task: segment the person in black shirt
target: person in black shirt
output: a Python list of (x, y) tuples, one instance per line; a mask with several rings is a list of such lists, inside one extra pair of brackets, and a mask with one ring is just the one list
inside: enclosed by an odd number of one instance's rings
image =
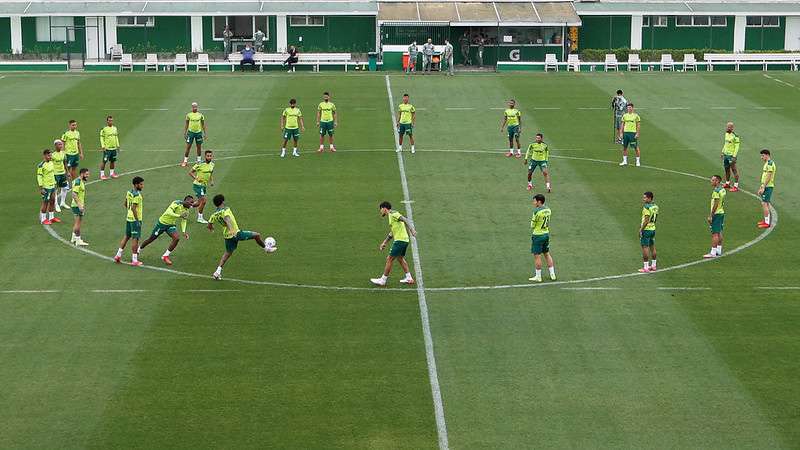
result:
[(288, 71), (291, 72), (292, 70), (292, 65), (298, 62), (298, 54), (297, 50), (294, 46), (290, 46), (287, 52), (289, 56), (288, 57), (284, 62), (283, 64), (288, 67)]

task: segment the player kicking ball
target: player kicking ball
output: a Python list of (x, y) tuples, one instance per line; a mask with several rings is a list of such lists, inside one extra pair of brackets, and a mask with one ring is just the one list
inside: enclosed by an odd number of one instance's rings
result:
[(160, 259), (167, 265), (173, 265), (170, 256), (177, 246), (180, 240), (180, 236), (177, 231), (177, 222), (181, 220), (181, 232), (185, 239), (189, 239), (189, 235), (186, 230), (188, 220), (189, 210), (195, 206), (195, 200), (193, 196), (188, 195), (182, 200), (176, 200), (171, 203), (159, 218), (152, 231), (150, 236), (138, 247), (140, 252), (151, 243), (157, 239), (160, 235), (165, 234), (169, 235), (172, 239), (167, 249)]
[(549, 148), (547, 144), (543, 142), (543, 137), (542, 133), (537, 133), (535, 137), (535, 142), (529, 145), (525, 155), (524, 164), (528, 165), (528, 173), (527, 178), (528, 182), (527, 189), (529, 191), (533, 190), (532, 176), (537, 167), (540, 168), (545, 180), (547, 192), (551, 192), (550, 176), (548, 167), (549, 153)]
[(657, 271), (655, 239), (657, 217), (659, 212), (659, 207), (653, 202), (654, 196), (653, 192), (648, 191), (643, 193), (642, 202), (643, 200), (642, 218), (639, 231), (643, 260), (643, 268), (638, 271), (643, 274)]
[(407, 284), (414, 284), (415, 282), (409, 270), (409, 266), (405, 258), (406, 252), (410, 241), (409, 236), (416, 236), (416, 232), (411, 222), (397, 211), (393, 211), (390, 202), (384, 201), (379, 206), (380, 214), (383, 218), (388, 216), (390, 231), (386, 238), (379, 244), (379, 249), (383, 251), (390, 240), (394, 239), (387, 259), (382, 277), (369, 279), (372, 283), (378, 286), (385, 286), (388, 278), (391, 272), (394, 261), (398, 260), (405, 274), (404, 278), (400, 280), (400, 283)]
[(269, 237), (266, 240), (262, 239), (261, 234), (257, 232), (240, 230), (236, 220), (230, 208), (225, 205), (225, 197), (221, 194), (217, 194), (213, 199), (213, 203), (217, 209), (210, 217), (207, 227), (213, 233), (215, 223), (223, 228), (223, 236), (225, 243), (225, 251), (221, 258), (218, 266), (212, 277), (216, 280), (222, 280), (222, 268), (238, 247), (239, 241), (254, 240), (267, 253), (274, 253), (277, 249), (274, 239)]
[(552, 212), (550, 208), (545, 205), (545, 196), (542, 194), (536, 194), (533, 198), (534, 211), (531, 219), (532, 241), (531, 252), (534, 256), (535, 274), (527, 280), (534, 282), (542, 282), (542, 255), (546, 261), (548, 266), (550, 279), (555, 281), (556, 277), (553, 260), (549, 251), (549, 224)]

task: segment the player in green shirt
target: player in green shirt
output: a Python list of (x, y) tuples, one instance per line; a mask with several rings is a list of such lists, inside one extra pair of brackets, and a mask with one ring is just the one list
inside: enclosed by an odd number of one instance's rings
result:
[(531, 248), (531, 252), (534, 256), (535, 274), (527, 280), (535, 282), (542, 282), (542, 256), (543, 254), (548, 266), (550, 279), (554, 281), (556, 278), (553, 259), (549, 251), (549, 225), (552, 213), (549, 207), (545, 206), (545, 196), (542, 194), (536, 194), (533, 198), (533, 203), (534, 209), (531, 220), (532, 243)]
[(175, 200), (169, 205), (159, 218), (150, 235), (139, 247), (140, 252), (162, 234), (168, 234), (172, 239), (167, 249), (160, 259), (167, 265), (173, 264), (170, 258), (171, 252), (175, 250), (180, 240), (180, 236), (177, 231), (177, 222), (180, 221), (181, 231), (185, 239), (189, 239), (189, 235), (186, 231), (189, 211), (195, 204), (194, 196), (188, 195), (182, 200)]
[(188, 158), (192, 143), (194, 141), (196, 148), (196, 162), (201, 163), (202, 144), (207, 137), (207, 129), (204, 115), (198, 111), (198, 103), (194, 102), (191, 105), (191, 112), (187, 113), (185, 117), (185, 124), (183, 132), (186, 144), (183, 161), (180, 166), (186, 167), (188, 163)]
[(78, 123), (74, 120), (70, 120), (68, 126), (68, 130), (63, 133), (61, 139), (64, 143), (67, 157), (66, 162), (70, 175), (70, 179), (73, 180), (76, 178), (76, 173), (80, 160), (84, 159), (83, 149), (80, 136), (80, 133), (77, 129)]
[(505, 130), (508, 135), (508, 141), (509, 149), (506, 156), (510, 157), (514, 156), (514, 143), (516, 140), (516, 157), (518, 158), (522, 157), (521, 152), (520, 135), (522, 130), (521, 127), (521, 112), (516, 107), (515, 99), (510, 99), (507, 104), (508, 108), (504, 110), (500, 130), (502, 134)]
[[(739, 176), (736, 163), (740, 144), (740, 138), (734, 131), (734, 123), (729, 121), (726, 125), (726, 131), (724, 137), (724, 144), (721, 155), (725, 172), (725, 179), (724, 188), (728, 189), (732, 192), (736, 192), (739, 191)], [(730, 176), (732, 171), (735, 179), (732, 189), (730, 186)]]
[(105, 127), (100, 130), (100, 145), (103, 155), (100, 167), (100, 180), (108, 180), (105, 174), (105, 167), (108, 162), (110, 166), (110, 178), (118, 178), (115, 172), (115, 166), (120, 145), (117, 127), (114, 124), (113, 117), (109, 115), (106, 119), (107, 123)]
[(656, 225), (659, 212), (659, 207), (653, 202), (654, 196), (653, 192), (648, 191), (643, 194), (642, 200), (643, 202), (642, 216), (639, 233), (643, 259), (643, 268), (638, 270), (641, 273), (655, 272), (657, 270), (656, 259), (657, 255), (656, 252), (655, 241)]
[(550, 177), (548, 165), (549, 157), (549, 148), (547, 144), (543, 142), (543, 137), (542, 133), (537, 133), (535, 137), (535, 142), (529, 145), (525, 155), (524, 164), (528, 165), (528, 173), (527, 178), (528, 182), (527, 191), (533, 190), (532, 176), (536, 168), (539, 167), (545, 179), (547, 192), (550, 193), (551, 189)]
[(707, 220), (710, 227), (712, 237), (711, 240), (711, 251), (703, 256), (705, 258), (713, 258), (722, 256), (723, 233), (725, 214), (724, 205), (725, 197), (727, 192), (722, 185), (722, 177), (718, 175), (711, 176), (711, 184), (713, 188), (710, 204), (710, 211)]
[(636, 159), (636, 166), (640, 167), (640, 148), (639, 144), (640, 130), (640, 124), (641, 120), (639, 115), (635, 112), (633, 103), (628, 103), (626, 107), (628, 111), (622, 115), (621, 122), (618, 132), (623, 148), (623, 159), (619, 166), (624, 166), (628, 164), (628, 147), (635, 149)]
[(410, 99), (409, 94), (403, 94), (402, 101), (398, 106), (398, 112), (399, 112), (396, 126), (398, 131), (398, 145), (397, 152), (401, 152), (403, 144), (404, 136), (408, 135), (411, 148), (411, 153), (415, 154), (415, 142), (413, 134), (413, 129), (415, 125), (416, 117), (416, 111), (414, 106), (408, 102)]
[(36, 167), (37, 184), (42, 199), (40, 211), (40, 222), (44, 225), (48, 225), (61, 222), (59, 218), (54, 216), (54, 208), (56, 184), (52, 159), (52, 153), (50, 149), (43, 149), (43, 160)]
[(60, 213), (62, 207), (66, 208), (66, 196), (69, 189), (66, 161), (67, 156), (64, 150), (64, 144), (60, 139), (56, 139), (53, 144), (54, 144), (55, 151), (52, 152), (51, 157), (54, 169), (54, 174), (56, 182), (56, 190), (54, 194), (54, 205), (55, 211)]
[(208, 223), (203, 216), (204, 208), (206, 204), (206, 198), (208, 186), (213, 186), (212, 176), (215, 166), (213, 159), (213, 154), (211, 150), (206, 150), (204, 154), (204, 161), (194, 165), (188, 175), (193, 179), (193, 189), (198, 199), (197, 206), (198, 208), (197, 223)]
[(305, 131), (304, 122), (301, 111), (296, 104), (296, 99), (292, 98), (289, 102), (289, 107), (285, 108), (281, 116), (280, 122), (280, 126), (283, 133), (283, 142), (281, 150), (281, 158), (285, 157), (286, 153), (286, 145), (290, 137), (293, 141), (293, 147), (292, 156), (299, 157), (298, 146), (298, 140), (300, 136), (300, 130)]
[(117, 252), (113, 261), (120, 264), (124, 249), (128, 241), (132, 240), (132, 260), (131, 265), (136, 266), (143, 265), (138, 259), (138, 250), (143, 214), (143, 198), (141, 192), (143, 188), (144, 178), (137, 176), (132, 179), (133, 189), (127, 192), (123, 205), (126, 210), (126, 227), (125, 234), (121, 241)]
[(760, 153), (762, 161), (764, 161), (758, 194), (761, 198), (762, 208), (764, 219), (756, 225), (760, 228), (769, 228), (771, 225), (771, 215), (770, 210), (771, 198), (774, 188), (774, 184), (776, 173), (776, 165), (768, 149), (763, 149)]
[(380, 286), (385, 286), (393, 265), (395, 259), (397, 259), (405, 273), (404, 278), (400, 280), (400, 283), (407, 284), (414, 284), (415, 282), (410, 272), (408, 263), (405, 258), (406, 253), (410, 240), (410, 236), (416, 236), (416, 232), (412, 223), (399, 212), (391, 209), (391, 205), (387, 200), (378, 205), (381, 217), (388, 217), (388, 221), (390, 229), (389, 233), (379, 246), (379, 250), (384, 250), (390, 240), (394, 240), (387, 258), (382, 276), (370, 279), (373, 284)]
[(85, 198), (86, 184), (89, 178), (89, 170), (86, 168), (81, 168), (77, 178), (72, 181), (72, 194), (71, 207), (74, 217), (74, 223), (70, 242), (77, 246), (88, 246), (89, 244), (81, 239), (81, 230), (82, 220), (85, 213)]
[(221, 194), (217, 194), (213, 199), (213, 203), (217, 209), (213, 215), (209, 218), (208, 229), (213, 232), (215, 223), (223, 228), (223, 237), (225, 241), (225, 251), (222, 256), (216, 270), (212, 275), (215, 280), (220, 280), (222, 277), (222, 268), (237, 248), (240, 241), (249, 240), (255, 240), (260, 247), (267, 253), (272, 253), (277, 250), (277, 246), (268, 246), (262, 238), (260, 233), (251, 231), (240, 230), (236, 220), (230, 208), (225, 205), (225, 197)]
[(336, 152), (334, 144), (334, 131), (338, 124), (338, 116), (335, 104), (330, 101), (330, 94), (327, 92), (323, 92), (323, 100), (318, 106), (316, 121), (320, 131), (320, 146), (318, 152), (324, 152), (324, 138), (326, 134), (328, 135), (330, 148), (330, 152)]

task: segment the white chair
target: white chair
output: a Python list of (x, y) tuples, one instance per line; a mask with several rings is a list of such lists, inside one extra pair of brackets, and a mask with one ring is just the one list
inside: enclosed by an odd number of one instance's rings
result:
[(241, 62), (243, 59), (243, 55), (240, 53), (233, 53), (228, 55), (228, 63), (230, 64), (231, 68), (231, 72), (234, 72), (237, 66), (240, 66)]
[(628, 70), (631, 71), (636, 70), (641, 71), (641, 62), (639, 54), (631, 53), (628, 56)]
[(606, 54), (605, 57), (604, 66), (604, 70), (606, 71), (613, 70), (617, 71), (618, 69), (618, 61), (615, 54)]
[(683, 65), (683, 70), (686, 71), (691, 69), (692, 70), (697, 71), (697, 62), (694, 54), (684, 54)]
[(558, 64), (559, 64), (555, 54), (553, 54), (547, 53), (545, 59), (544, 68), (545, 72), (549, 71), (549, 69), (553, 69), (556, 71), (560, 70), (559, 69)]
[(148, 69), (154, 69), (157, 73), (159, 69), (157, 54), (153, 53), (147, 53), (146, 56), (144, 69), (147, 73)]
[(175, 59), (173, 63), (173, 71), (178, 71), (176, 70), (183, 69), (184, 71), (188, 71), (188, 63), (186, 54), (176, 54)]
[(674, 61), (671, 54), (667, 53), (665, 53), (661, 55), (660, 66), (660, 70), (662, 71), (667, 70), (671, 71), (674, 70)]
[(568, 54), (567, 65), (567, 69), (568, 71), (572, 70), (576, 72), (580, 72), (580, 64), (579, 55), (577, 54), (570, 54), (569, 56)]
[(132, 55), (130, 54), (122, 54), (120, 58), (120, 63), (119, 70), (120, 72), (126, 69), (128, 69), (132, 72), (134, 71), (133, 66)]
[(210, 71), (210, 67), (209, 58), (208, 54), (198, 54), (197, 60), (196, 63), (196, 71), (201, 71), (199, 70), (203, 69), (207, 71)]
[(121, 44), (115, 44), (117, 45), (112, 45), (110, 49), (110, 56), (112, 61), (117, 60), (121, 60), (124, 52), (123, 51), (123, 45)]

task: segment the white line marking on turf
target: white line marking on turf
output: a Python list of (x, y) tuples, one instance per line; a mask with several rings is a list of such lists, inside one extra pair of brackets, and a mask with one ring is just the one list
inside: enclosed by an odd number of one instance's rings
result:
[(665, 110), (687, 110), (691, 108), (687, 107), (663, 107), (660, 109)]
[(793, 88), (796, 87), (792, 84), (779, 79), (771, 76), (767, 74), (763, 74), (766, 78), (771, 79), (777, 82), (788, 86)]
[(62, 292), (59, 290), (2, 290), (0, 293), (7, 294), (28, 294), (49, 293), (55, 293)]
[(579, 107), (578, 110), (604, 110), (608, 108), (600, 107)]
[(565, 290), (584, 291), (599, 290), (620, 290), (620, 288), (616, 287), (565, 287), (560, 289)]
[(38, 108), (13, 108), (12, 111), (37, 111), (40, 109)]
[(783, 107), (775, 106), (756, 106), (755, 109), (760, 110), (774, 110), (783, 109)]
[(660, 290), (670, 290), (691, 291), (700, 291), (711, 290), (711, 288), (707, 287), (658, 287), (655, 289)]
[(240, 292), (240, 290), (234, 289), (190, 289), (185, 292), (200, 293), (207, 293), (226, 292)]
[(756, 287), (753, 289), (762, 290), (800, 290), (800, 286), (775, 286), (771, 287)]
[(147, 111), (168, 111), (168, 109), (166, 108), (145, 108), (142, 110)]
[(732, 110), (736, 109), (736, 107), (724, 106), (712, 106), (711, 109), (714, 110)]
[[(411, 237), (413, 263), (416, 276), (418, 300), (425, 344), (426, 357), (429, 377), (433, 399), (439, 447), (440, 450), (447, 450), (449, 446), (441, 392), (439, 384), (432, 337), (430, 329), (429, 317), (418, 245), (416, 237)], [(385, 79), (391, 117), (391, 131), (394, 137), (396, 146), (399, 147), (398, 134), (395, 130), (396, 117), (390, 80), (388, 74)], [(404, 200), (410, 202), (410, 195), (404, 165), (403, 152), (397, 152), (397, 157), (400, 174)], [(413, 211), (409, 202), (406, 211), (409, 221), (414, 224)]]
[(496, 107), (492, 107), (488, 109), (493, 110), (498, 110), (503, 111), (507, 108)]
[(147, 292), (147, 290), (141, 289), (95, 289), (90, 291), (90, 292), (97, 293), (136, 293)]
[(235, 110), (233, 111), (257, 111), (261, 108), (247, 107), (237, 107), (233, 109)]
[(535, 107), (531, 109), (538, 110), (558, 110), (562, 108), (558, 107)]
[(58, 110), (63, 111), (84, 111), (87, 109), (85, 108), (61, 108)]
[(445, 110), (456, 111), (469, 110), (473, 110), (476, 108), (472, 107), (446, 107)]

